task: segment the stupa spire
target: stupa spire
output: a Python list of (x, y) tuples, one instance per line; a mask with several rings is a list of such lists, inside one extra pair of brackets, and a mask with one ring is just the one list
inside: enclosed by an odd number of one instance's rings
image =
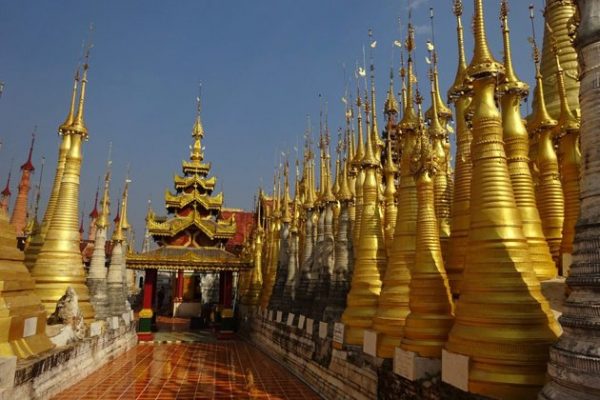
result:
[[(555, 135), (559, 143), (558, 148), (560, 164), (560, 174), (563, 191), (565, 209), (562, 233), (561, 254), (571, 254), (573, 250), (573, 242), (575, 234), (575, 228), (580, 210), (580, 201), (579, 197), (580, 189), (579, 183), (580, 175), (581, 153), (579, 149), (579, 141), (580, 119), (575, 116), (570, 107), (565, 80), (565, 72), (560, 61), (560, 52), (557, 41), (549, 24), (545, 27), (549, 35), (555, 62), (558, 93), (560, 100), (560, 112), (555, 130)], [(568, 265), (563, 265), (562, 268), (568, 268)]]
[[(355, 182), (355, 188), (354, 192), (355, 196), (354, 200), (355, 210), (355, 219), (352, 228), (352, 242), (356, 244), (358, 243), (361, 228), (360, 228), (362, 216), (363, 198), (363, 185), (365, 177), (362, 165), (362, 161), (365, 155), (364, 137), (363, 133), (362, 114), (362, 102), (359, 90), (357, 89), (357, 95), (356, 104), (357, 110), (356, 114), (357, 128), (357, 143), (356, 152), (352, 164), (356, 175)], [(358, 250), (358, 246), (353, 247), (356, 257), (356, 251)]]
[(95, 241), (95, 236), (97, 229), (96, 223), (99, 215), (98, 208), (97, 209), (98, 204), (99, 188), (100, 179), (99, 177), (97, 188), (94, 199), (94, 205), (92, 210), (88, 215), (90, 220), (88, 230), (88, 241)]
[[(444, 258), (447, 253), (448, 245), (450, 234), (450, 218), (451, 188), (449, 182), (449, 162), (445, 147), (447, 139), (446, 120), (443, 123), (439, 120), (443, 117), (439, 107), (441, 103), (441, 99), (439, 95), (436, 73), (436, 66), (434, 62), (429, 71), (430, 83), (431, 107), (429, 115), (430, 122), (428, 132), (431, 141), (432, 151), (436, 159), (436, 168), (439, 170), (429, 178), (433, 180), (434, 194), (434, 205), (440, 244)], [(433, 59), (435, 56), (435, 49), (429, 51)]]
[(202, 86), (200, 84), (199, 89), (199, 93), (196, 99), (197, 103), (196, 110), (196, 115), (195, 120), (192, 131), (192, 136), (194, 140), (191, 150), (190, 159), (193, 161), (202, 161), (204, 157), (202, 145), (202, 140), (204, 136), (204, 129), (201, 120), (201, 90)]
[(371, 131), (374, 148), (373, 150), (375, 158), (379, 161), (381, 157), (381, 150), (383, 149), (384, 145), (380, 137), (377, 119), (376, 91), (375, 78), (375, 66), (373, 52), (377, 45), (377, 41), (373, 39), (373, 33), (371, 28), (368, 32), (370, 44), (370, 61), (369, 65), (370, 77), (370, 98), (371, 120)]
[(530, 136), (536, 144), (536, 159), (532, 160), (537, 166), (539, 173), (536, 188), (536, 199), (542, 225), (542, 229), (550, 250), (553, 259), (557, 262), (560, 256), (560, 247), (562, 240), (562, 230), (564, 219), (564, 201), (561, 182), (559, 176), (559, 165), (553, 142), (554, 132), (557, 122), (549, 115), (544, 97), (544, 88), (540, 65), (540, 54), (537, 44), (535, 32), (533, 5), (530, 5), (530, 17), (532, 25), (532, 42), (536, 84), (531, 118), (527, 126)]
[(457, 147), (455, 161), (454, 186), (451, 210), (450, 227), (450, 236), (448, 244), (448, 252), (445, 265), (452, 293), (457, 296), (460, 290), (460, 283), (465, 264), (470, 218), (472, 168), (471, 151), (472, 134), (467, 119), (469, 115), (468, 110), (471, 103), (471, 93), (472, 89), (471, 80), (467, 73), (467, 67), (464, 46), (464, 39), (462, 21), (463, 6), (461, 0), (454, 0), (453, 11), (456, 18), (457, 33), (458, 65), (455, 80), (448, 93), (449, 100), (454, 103), (456, 119), (456, 139)]
[(498, 89), (502, 94), (501, 99), (503, 131), (503, 136), (509, 171), (516, 203), (519, 210), (523, 227), (523, 231), (529, 247), (532, 264), (537, 277), (541, 280), (550, 279), (556, 276), (556, 269), (542, 230), (542, 225), (536, 203), (533, 180), (529, 167), (529, 145), (528, 134), (520, 112), (521, 99), (527, 95), (529, 88), (527, 84), (519, 80), (513, 68), (510, 41), (510, 31), (508, 23), (508, 15), (509, 9), (507, 0), (503, 0), (501, 4), (500, 17), (502, 28), (504, 48), (504, 63), (506, 74), (504, 79)]
[(129, 171), (126, 176), (125, 184), (121, 204), (121, 223), (123, 231), (130, 231), (131, 227), (128, 220), (128, 208), (127, 210), (128, 199), (129, 185), (131, 182)]
[[(452, 112), (445, 103), (441, 96), (439, 81), (439, 76), (438, 65), (439, 63), (435, 37), (434, 10), (432, 6), (430, 9), (430, 21), (432, 36), (431, 41), (428, 45), (430, 49), (430, 61), (432, 64), (432, 71), (434, 87), (435, 97), (430, 107), (425, 114), (428, 120), (432, 120), (433, 107), (434, 101), (437, 108), (438, 117), (442, 120), (442, 124), (444, 129), (452, 118)], [(444, 173), (447, 173), (446, 168), (446, 162), (440, 162), (440, 168), (444, 169)], [(443, 141), (447, 141), (446, 137)]]
[(392, 131), (395, 127), (394, 119), (393, 115), (389, 115), (386, 131), (386, 140), (385, 163), (383, 169), (383, 173), (385, 181), (385, 187), (383, 195), (385, 207), (384, 218), (384, 228), (386, 249), (389, 255), (389, 249), (392, 244), (393, 237), (397, 216), (396, 193), (396, 186), (395, 182), (399, 171), (392, 157), (393, 150), (392, 137)]
[(75, 109), (77, 97), (78, 84), (80, 80), (80, 66), (76, 70), (74, 78), (71, 98), (69, 110), (66, 118), (64, 122), (59, 126), (58, 130), (61, 135), (64, 134), (67, 129), (74, 123), (75, 119)]
[(291, 223), (290, 196), (289, 173), (289, 162), (286, 158), (284, 165), (284, 186), (282, 204), (283, 209), (282, 214), (282, 222), (287, 223)]
[(8, 216), (8, 207), (9, 209), (10, 198), (12, 194), (10, 188), (10, 184), (12, 172), (12, 161), (11, 163), (11, 167), (8, 174), (6, 184), (4, 188), (0, 194), (0, 212), (3, 212), (6, 217)]
[[(454, 81), (448, 92), (449, 99), (453, 100), (460, 96), (462, 92), (464, 92), (467, 76), (467, 64), (464, 43), (464, 29), (462, 23), (463, 5), (461, 0), (454, 0), (453, 5), (453, 12), (456, 18), (457, 41), (458, 53), (458, 66)], [(459, 123), (457, 115), (457, 125)]]
[(415, 48), (414, 28), (409, 15), (408, 32), (405, 42), (405, 46), (408, 56), (407, 60), (406, 91), (406, 99), (404, 102), (404, 109), (402, 118), (399, 125), (401, 129), (415, 129), (416, 127), (418, 118), (414, 106), (414, 102), (413, 85), (416, 81), (416, 76), (414, 75), (413, 64), (413, 52)]
[(505, 72), (504, 66), (495, 59), (490, 50), (487, 41), (484, 16), (483, 0), (474, 0), (474, 6), (475, 12), (473, 20), (474, 44), (474, 50), (473, 57), (467, 71), (469, 75), (474, 78), (486, 75), (498, 75), (503, 76)]
[(83, 66), (83, 72), (81, 82), (81, 88), (78, 102), (77, 113), (71, 126), (67, 128), (70, 131), (75, 132), (81, 135), (83, 139), (87, 139), (88, 134), (88, 130), (85, 123), (84, 116), (85, 101), (87, 81), (87, 73), (88, 75), (90, 49), (88, 48), (85, 55), (85, 60)]

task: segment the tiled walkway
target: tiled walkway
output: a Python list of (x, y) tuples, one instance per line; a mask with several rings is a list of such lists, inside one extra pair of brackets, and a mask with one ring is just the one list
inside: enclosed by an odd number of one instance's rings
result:
[(97, 399), (145, 400), (154, 399), (299, 399), (320, 399), (317, 395), (306, 385), (250, 344), (242, 341), (228, 341), (213, 343), (149, 344), (142, 344), (105, 365), (89, 376), (56, 396), (54, 400)]

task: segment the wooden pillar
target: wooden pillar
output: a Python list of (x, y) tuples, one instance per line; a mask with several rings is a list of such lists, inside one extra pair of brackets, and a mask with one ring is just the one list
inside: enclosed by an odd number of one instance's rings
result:
[(232, 304), (232, 285), (233, 281), (232, 276), (232, 271), (221, 271), (220, 274), (219, 299), (220, 304), (222, 304), (224, 308), (231, 308)]
[(153, 308), (157, 275), (157, 269), (146, 269), (145, 274), (143, 294), (143, 307), (139, 314), (138, 339), (146, 341), (154, 339), (151, 331), (152, 319), (154, 313)]
[(183, 301), (184, 281), (184, 270), (182, 269), (177, 270), (176, 283), (174, 295), (174, 302), (181, 302)]

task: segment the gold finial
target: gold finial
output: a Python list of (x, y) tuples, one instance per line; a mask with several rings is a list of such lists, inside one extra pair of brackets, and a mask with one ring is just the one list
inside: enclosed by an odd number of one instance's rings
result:
[[(452, 117), (452, 112), (446, 105), (441, 97), (441, 93), (439, 85), (438, 55), (435, 38), (434, 10), (432, 6), (430, 9), (430, 22), (432, 35), (430, 44), (428, 42), (428, 48), (432, 64), (431, 74), (433, 75), (433, 83), (435, 87), (435, 98), (434, 100), (436, 104), (438, 116), (443, 120), (445, 125)], [(433, 105), (427, 111), (425, 115), (430, 120), (432, 119)]]
[(503, 82), (499, 89), (500, 92), (510, 92), (518, 94), (522, 97), (527, 97), (529, 88), (527, 84), (519, 80), (513, 68), (510, 41), (510, 30), (508, 24), (508, 18), (509, 8), (507, 0), (501, 0), (500, 17), (502, 28), (504, 52), (504, 59), (505, 77)]
[(373, 39), (373, 33), (371, 28), (368, 32), (370, 41), (370, 79), (371, 115), (371, 133), (373, 136), (373, 143), (375, 147), (375, 156), (378, 160), (381, 153), (379, 150), (383, 145), (379, 136), (379, 132), (377, 120), (376, 92), (375, 83), (375, 70), (373, 53), (373, 49), (376, 47), (377, 41)]
[(430, 137), (425, 128), (424, 124), (420, 124), (417, 132), (416, 139), (412, 154), (410, 168), (412, 173), (417, 176), (427, 173), (432, 177), (437, 171), (438, 167), (436, 158), (431, 144)]
[(109, 145), (109, 153), (106, 168), (105, 174), (103, 194), (101, 202), (101, 208), (99, 216), (96, 222), (96, 227), (105, 229), (108, 227), (110, 212), (110, 190), (111, 168), (112, 161), (111, 159), (112, 145), (112, 141)]
[(192, 161), (199, 162), (203, 161), (204, 157), (202, 143), (202, 139), (204, 136), (204, 129), (201, 120), (201, 89), (202, 87), (200, 83), (199, 88), (199, 92), (196, 98), (197, 102), (196, 112), (196, 116), (194, 124), (192, 131), (192, 136), (194, 140), (193, 145), (189, 147), (191, 151), (190, 158)]
[(532, 36), (530, 40), (532, 47), (533, 58), (535, 66), (535, 73), (536, 85), (534, 95), (534, 107), (532, 112), (532, 116), (528, 124), (529, 130), (536, 132), (542, 129), (555, 127), (557, 123), (550, 115), (547, 109), (544, 96), (543, 79), (540, 66), (540, 54), (536, 38), (534, 18), (534, 7), (531, 3), (529, 7), (532, 32)]
[(332, 192), (331, 184), (330, 161), (331, 156), (329, 151), (330, 139), (328, 128), (327, 125), (324, 133), (321, 137), (321, 140), (320, 144), (322, 157), (321, 160), (321, 175), (320, 179), (321, 187), (321, 200), (324, 202), (330, 202), (335, 201), (335, 197)]
[[(404, 56), (404, 52), (401, 48), (400, 51), (400, 65), (399, 74), (401, 81), (401, 101), (404, 108), (407, 102), (407, 95), (406, 76), (406, 72)], [(402, 46), (402, 40), (399, 40), (400, 46)], [(400, 23), (400, 18), (399, 21)]]
[(384, 105), (384, 112), (389, 115), (390, 114), (398, 114), (399, 106), (394, 94), (394, 79), (393, 68), (390, 68), (390, 82), (386, 101)]
[(404, 105), (404, 111), (402, 119), (399, 126), (403, 129), (413, 129), (416, 127), (417, 119), (417, 115), (415, 114), (413, 92), (413, 84), (416, 80), (413, 69), (413, 64), (412, 53), (415, 47), (414, 42), (414, 29), (409, 16), (408, 30), (408, 34), (405, 42), (405, 46), (408, 53), (407, 68), (407, 79), (406, 99)]
[(337, 195), (340, 189), (341, 177), (341, 161), (343, 146), (342, 136), (342, 132), (341, 128), (338, 128), (338, 139), (336, 149), (336, 157), (335, 168), (334, 181), (332, 189), (334, 196), (338, 196)]
[(347, 159), (341, 163), (340, 178), (339, 189), (337, 193), (337, 199), (340, 201), (347, 201), (352, 200), (352, 192), (351, 192), (348, 178), (348, 174), (350, 165), (347, 161), (350, 157), (349, 144), (350, 146), (350, 134), (348, 131), (345, 139), (346, 155)]
[(284, 166), (284, 184), (283, 203), (282, 222), (287, 223), (291, 222), (291, 214), (289, 206), (290, 201), (289, 180), (289, 162), (286, 158)]
[(475, 15), (473, 20), (474, 42), (474, 52), (472, 60), (467, 70), (467, 72), (471, 77), (476, 78), (480, 76), (485, 76), (490, 75), (503, 77), (504, 73), (504, 69), (503, 65), (496, 61), (491, 52), (488, 45), (486, 36), (483, 5), (483, 0), (474, 0)]
[(430, 119), (429, 133), (432, 138), (444, 137), (446, 132), (444, 128), (440, 122), (439, 115), (436, 98), (437, 98), (437, 94), (434, 75), (431, 72), (430, 77), (430, 89), (432, 106), (431, 110)]
[(128, 221), (127, 216), (128, 193), (128, 188), (131, 181), (129, 177), (129, 171), (126, 178), (124, 189), (122, 197), (121, 208), (121, 216), (120, 218), (121, 222), (121, 226), (123, 230), (129, 230), (131, 227)]
[(60, 125), (58, 130), (61, 135), (64, 134), (73, 123), (74, 121), (76, 100), (78, 85), (80, 78), (80, 71), (79, 66), (75, 73), (73, 84), (72, 94), (71, 99), (70, 105), (69, 112), (64, 122)]
[(375, 150), (372, 135), (367, 134), (365, 149), (365, 154), (362, 160), (363, 167), (378, 167), (379, 163), (375, 155)]
[(357, 89), (357, 99), (356, 103), (357, 109), (357, 130), (358, 138), (355, 156), (354, 155), (353, 164), (358, 168), (360, 168), (363, 158), (365, 154), (364, 141), (363, 129), (362, 120), (362, 105), (360, 93)]
[(204, 129), (201, 120), (201, 101), (202, 89), (202, 85), (200, 82), (198, 91), (198, 95), (196, 98), (197, 103), (196, 112), (196, 117), (192, 132), (192, 136), (195, 138), (203, 138), (204, 134)]
[(571, 131), (578, 131), (580, 127), (580, 122), (576, 116), (574, 115), (569, 106), (564, 75), (564, 70), (562, 67), (559, 56), (560, 54), (555, 36), (553, 31), (548, 23), (546, 23), (546, 28), (548, 32), (552, 50), (554, 55), (556, 68), (557, 82), (560, 100), (560, 112), (557, 129), (559, 135), (563, 135)]
[(351, 171), (352, 167), (352, 163), (355, 156), (355, 141), (354, 134), (351, 123), (353, 116), (353, 111), (352, 106), (350, 103), (346, 108), (345, 116), (346, 118), (346, 139), (347, 143), (346, 160), (346, 164), (347, 174)]
[(92, 46), (88, 45), (85, 55), (83, 66), (83, 72), (81, 80), (81, 89), (78, 106), (77, 115), (75, 116), (73, 124), (67, 130), (81, 134), (83, 138), (88, 138), (88, 131), (84, 119), (84, 111), (86, 90), (87, 80), (87, 75), (89, 67), (89, 60), (90, 50)]
[(115, 242), (124, 242), (123, 226), (122, 224), (123, 218), (120, 218), (119, 213), (119, 211), (117, 211), (117, 217), (114, 222), (115, 222), (115, 228), (112, 236), (112, 240)]
[(448, 97), (450, 101), (454, 101), (464, 93), (469, 91), (469, 87), (467, 71), (467, 65), (464, 44), (464, 31), (462, 23), (462, 19), (463, 7), (462, 0), (454, 0), (453, 9), (454, 15), (456, 16), (457, 32), (458, 58), (458, 66), (454, 82), (448, 92)]
[(307, 149), (305, 158), (304, 163), (305, 171), (304, 176), (305, 184), (305, 196), (304, 207), (308, 209), (313, 209), (316, 201), (316, 196), (314, 182), (314, 174), (313, 153), (311, 149), (310, 138), (307, 138)]

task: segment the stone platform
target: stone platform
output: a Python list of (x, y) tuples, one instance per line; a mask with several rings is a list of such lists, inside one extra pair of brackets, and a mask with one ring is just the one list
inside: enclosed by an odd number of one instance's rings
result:
[(49, 398), (84, 378), (112, 359), (137, 345), (137, 337), (134, 322), (126, 325), (122, 322), (117, 329), (107, 329), (98, 336), (90, 337), (81, 340), (52, 350), (40, 357), (18, 362), (13, 377), (6, 377), (6, 385), (0, 389), (0, 400), (31, 399), (40, 400)]
[(483, 397), (464, 392), (443, 382), (439, 373), (413, 382), (403, 378), (393, 372), (391, 360), (385, 360), (367, 355), (363, 352), (361, 347), (346, 346), (341, 350), (332, 349), (332, 340), (331, 333), (327, 333), (325, 338), (314, 328), (312, 333), (304, 329), (299, 329), (297, 325), (289, 326), (286, 321), (276, 322), (275, 318), (271, 320), (260, 315), (255, 315), (247, 320), (242, 330), (248, 332), (249, 339), (262, 350), (308, 384), (325, 399), (338, 400), (394, 399), (413, 400), (439, 400), (443, 399), (466, 400), (483, 400)]

